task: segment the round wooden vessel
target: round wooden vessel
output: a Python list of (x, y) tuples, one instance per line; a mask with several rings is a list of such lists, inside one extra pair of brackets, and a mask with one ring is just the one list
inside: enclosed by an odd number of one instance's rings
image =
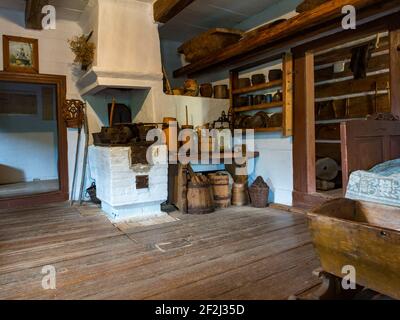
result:
[(212, 197), (212, 193), (211, 189), (210, 184), (205, 182), (198, 183), (189, 182), (187, 190), (188, 210), (188, 214), (207, 214), (215, 211)]
[(216, 173), (218, 174), (209, 174), (208, 177), (211, 184), (213, 195), (213, 197), (214, 203), (217, 208), (227, 208), (230, 206), (231, 202), (230, 192), (229, 187), (229, 176), (226, 174)]
[(244, 206), (248, 204), (249, 202), (249, 197), (248, 192), (247, 183), (235, 183), (233, 184), (232, 195), (232, 205), (235, 206)]

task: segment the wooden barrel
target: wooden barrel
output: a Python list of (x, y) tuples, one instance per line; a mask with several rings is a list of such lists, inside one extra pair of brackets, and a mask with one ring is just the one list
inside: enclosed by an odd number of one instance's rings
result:
[(229, 176), (226, 174), (217, 173), (215, 174), (209, 174), (208, 177), (210, 181), (212, 189), (214, 203), (216, 208), (227, 208), (230, 206), (231, 202), (230, 192), (229, 187)]
[(213, 212), (215, 210), (212, 197), (212, 193), (211, 188), (209, 183), (201, 182), (203, 183), (197, 183), (189, 182), (187, 190), (188, 212), (190, 214), (205, 214)]
[(232, 195), (232, 205), (237, 206), (244, 206), (248, 204), (249, 203), (249, 199), (247, 183), (235, 183), (233, 184)]

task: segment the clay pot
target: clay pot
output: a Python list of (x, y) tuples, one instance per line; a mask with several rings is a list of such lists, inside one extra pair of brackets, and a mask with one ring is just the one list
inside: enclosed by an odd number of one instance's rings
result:
[(189, 96), (198, 96), (199, 92), (199, 87), (197, 81), (192, 79), (187, 79), (189, 80), (185, 80), (184, 84), (184, 88), (185, 92), (184, 95)]
[(283, 74), (282, 70), (278, 69), (272, 69), (274, 70), (270, 70), (269, 73), (268, 77), (269, 81), (273, 81), (282, 80), (283, 78)]
[(245, 88), (251, 86), (251, 82), (250, 78), (239, 78), (238, 83), (239, 88), (242, 89), (240, 88)]
[(255, 85), (262, 84), (266, 82), (266, 78), (264, 74), (254, 74), (251, 79), (252, 79), (252, 84)]
[(229, 94), (228, 85), (218, 85), (214, 86), (214, 98), (219, 99), (227, 99), (229, 98)]
[(200, 85), (200, 95), (203, 97), (207, 97), (211, 98), (213, 95), (213, 88), (212, 84), (208, 83), (205, 83)]

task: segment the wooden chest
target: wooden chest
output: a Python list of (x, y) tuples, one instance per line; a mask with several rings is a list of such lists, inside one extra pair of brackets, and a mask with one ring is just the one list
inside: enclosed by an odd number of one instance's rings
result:
[(355, 266), (356, 274), (356, 282), (360, 285), (400, 300), (400, 208), (344, 199), (337, 199), (328, 202), (309, 213), (308, 217), (314, 245), (321, 262), (323, 270), (338, 277), (343, 277), (342, 268), (347, 265)]

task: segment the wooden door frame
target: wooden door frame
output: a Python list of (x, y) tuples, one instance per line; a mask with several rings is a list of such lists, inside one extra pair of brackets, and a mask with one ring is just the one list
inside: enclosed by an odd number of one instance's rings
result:
[(7, 82), (33, 84), (54, 85), (56, 86), (57, 98), (56, 108), (58, 133), (58, 171), (60, 187), (58, 191), (51, 192), (34, 195), (23, 196), (0, 199), (0, 209), (19, 207), (24, 207), (42, 204), (67, 201), (69, 198), (68, 162), (67, 129), (62, 116), (62, 106), (66, 98), (66, 76), (58, 75), (32, 74), (28, 74), (4, 72), (0, 72), (0, 82)]
[(350, 30), (342, 31), (326, 37), (312, 41), (292, 49), (294, 60), (294, 126), (293, 149), (293, 170), (294, 178), (293, 205), (297, 207), (309, 208), (321, 204), (327, 200), (326, 198), (316, 192), (315, 161), (316, 154), (315, 147), (315, 118), (314, 111), (315, 107), (314, 70), (314, 53), (325, 49), (333, 47), (347, 41), (357, 40), (362, 37), (386, 30), (389, 30), (390, 46), (390, 75), (391, 109), (393, 114), (400, 116), (400, 70), (394, 66), (399, 66), (400, 60), (400, 22), (398, 18), (398, 12), (366, 23), (360, 26), (355, 30)]

